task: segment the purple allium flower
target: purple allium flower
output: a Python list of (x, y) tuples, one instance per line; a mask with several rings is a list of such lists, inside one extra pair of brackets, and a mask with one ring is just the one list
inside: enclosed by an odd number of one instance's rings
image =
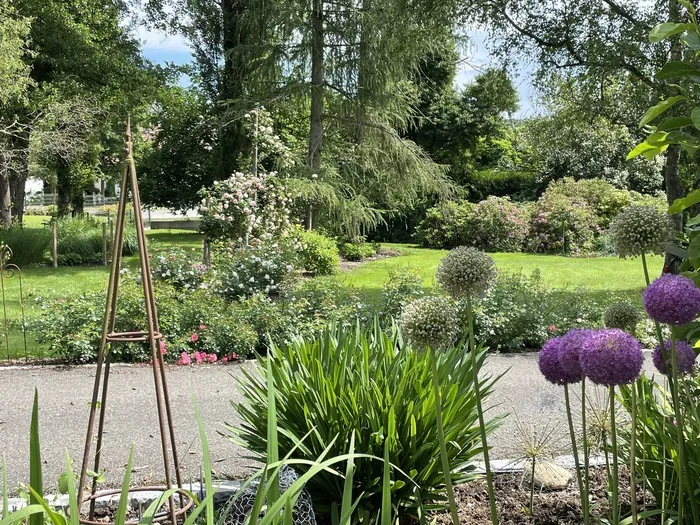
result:
[(580, 353), (580, 362), (583, 373), (595, 383), (606, 386), (626, 384), (635, 381), (640, 374), (644, 359), (640, 343), (634, 337), (619, 329), (605, 329), (596, 331), (590, 335)]
[(572, 329), (563, 336), (559, 358), (562, 373), (566, 378), (568, 383), (574, 383), (580, 381), (583, 376), (580, 361), (580, 354), (587, 342), (589, 338), (595, 331), (588, 329)]
[[(679, 375), (690, 373), (694, 365), (696, 358), (695, 350), (685, 341), (678, 340), (676, 343), (676, 359), (677, 371)], [(659, 344), (655, 349), (652, 357), (654, 365), (661, 374), (666, 375), (671, 375), (672, 369), (671, 340), (664, 341), (664, 349), (663, 353)]]
[(649, 285), (644, 292), (643, 301), (645, 309), (651, 318), (655, 321), (672, 325), (680, 325), (688, 323), (694, 320), (700, 312), (700, 291), (692, 280), (679, 275), (669, 274), (664, 274)]
[(560, 356), (563, 344), (563, 337), (556, 337), (549, 340), (542, 348), (539, 353), (538, 359), (540, 371), (549, 382), (559, 385), (563, 385), (569, 382), (567, 376), (563, 371), (560, 362)]

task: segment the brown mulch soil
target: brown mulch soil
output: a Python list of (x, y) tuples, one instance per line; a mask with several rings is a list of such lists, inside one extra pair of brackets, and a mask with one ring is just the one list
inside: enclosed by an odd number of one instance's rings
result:
[[(533, 515), (529, 515), (529, 501), (530, 493), (528, 483), (520, 474), (499, 474), (494, 477), (497, 506), (501, 525), (581, 525), (582, 517), (578, 488), (575, 477), (565, 490), (557, 491), (535, 490)], [(466, 524), (490, 524), (489, 500), (486, 481), (482, 479), (455, 487), (460, 522)], [(605, 469), (591, 469), (591, 509), (592, 517), (604, 518), (608, 510)], [(630, 512), (629, 477), (626, 471), (620, 471), (620, 499), (623, 517), (628, 516)], [(438, 524), (450, 525), (452, 522), (449, 511), (436, 514)], [(645, 494), (647, 505), (652, 506), (653, 501), (649, 495)], [(659, 523), (652, 518), (644, 521), (648, 525)], [(642, 496), (638, 496), (638, 502), (641, 508), (643, 501)]]
[(396, 257), (400, 255), (400, 253), (392, 250), (384, 249), (380, 249), (373, 257), (366, 258), (361, 261), (349, 261), (342, 259), (340, 262), (340, 269), (344, 272), (353, 270), (367, 262), (372, 261), (388, 258)]

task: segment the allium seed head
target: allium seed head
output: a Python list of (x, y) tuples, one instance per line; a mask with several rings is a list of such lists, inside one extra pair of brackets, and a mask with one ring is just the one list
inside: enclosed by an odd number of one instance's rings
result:
[(669, 216), (664, 212), (653, 206), (632, 205), (625, 208), (611, 221), (609, 232), (615, 251), (622, 258), (638, 256), (649, 253), (663, 253), (663, 243), (669, 240), (672, 236), (673, 228)]
[[(696, 354), (692, 347), (685, 341), (679, 340), (675, 342), (676, 352), (676, 367), (679, 375), (683, 375), (691, 372), (693, 368), (696, 358)], [(662, 351), (661, 347), (657, 345), (653, 353), (652, 358), (654, 365), (661, 374), (666, 375), (671, 375), (673, 370), (672, 365), (671, 342), (669, 339), (664, 342), (664, 350)]]
[(443, 349), (453, 343), (459, 332), (458, 317), (454, 303), (446, 297), (425, 297), (413, 301), (406, 305), (401, 316), (399, 323), (408, 341), (419, 349), (429, 347), (436, 350)]
[(586, 377), (597, 384), (606, 386), (627, 384), (633, 382), (640, 374), (644, 359), (641, 346), (635, 338), (620, 329), (605, 329), (592, 332), (580, 354), (581, 368)]
[(607, 328), (617, 328), (626, 331), (630, 333), (634, 333), (636, 326), (641, 320), (640, 312), (630, 302), (626, 301), (618, 301), (610, 304), (604, 314), (604, 323)]
[(694, 320), (700, 312), (700, 291), (692, 280), (682, 276), (673, 274), (664, 274), (649, 285), (644, 292), (643, 297), (644, 308), (652, 319), (658, 322), (673, 325), (680, 325), (688, 323)]
[(456, 299), (467, 297), (477, 297), (484, 294), (496, 278), (497, 274), (493, 259), (485, 253), (473, 247), (461, 246), (451, 250), (441, 262), (437, 270), (437, 280), (450, 296)]

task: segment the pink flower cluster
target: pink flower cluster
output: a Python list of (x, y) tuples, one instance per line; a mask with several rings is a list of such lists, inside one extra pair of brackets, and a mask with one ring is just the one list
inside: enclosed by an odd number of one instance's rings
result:
[(177, 362), (178, 365), (190, 365), (194, 362), (195, 364), (212, 363), (216, 362), (218, 358), (216, 354), (208, 354), (205, 352), (195, 351), (191, 356), (189, 353), (182, 351), (180, 358)]

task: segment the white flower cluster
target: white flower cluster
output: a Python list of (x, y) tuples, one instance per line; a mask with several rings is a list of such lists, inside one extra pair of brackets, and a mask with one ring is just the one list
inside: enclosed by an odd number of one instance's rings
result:
[(615, 251), (621, 258), (634, 257), (649, 253), (663, 253), (664, 249), (663, 244), (671, 239), (673, 232), (673, 228), (669, 215), (653, 206), (645, 206), (633, 205), (622, 210), (611, 222), (609, 232)]
[(442, 350), (454, 343), (459, 331), (458, 316), (454, 303), (446, 297), (436, 296), (434, 297), (426, 297), (415, 300), (406, 305), (400, 319), (400, 324), (404, 335), (410, 343), (419, 349), (430, 348), (436, 350)]
[(467, 297), (478, 297), (483, 295), (495, 280), (497, 276), (497, 271), (492, 258), (483, 252), (472, 247), (460, 246), (450, 251), (448, 255), (442, 260), (437, 270), (437, 280), (449, 295), (456, 299)]

